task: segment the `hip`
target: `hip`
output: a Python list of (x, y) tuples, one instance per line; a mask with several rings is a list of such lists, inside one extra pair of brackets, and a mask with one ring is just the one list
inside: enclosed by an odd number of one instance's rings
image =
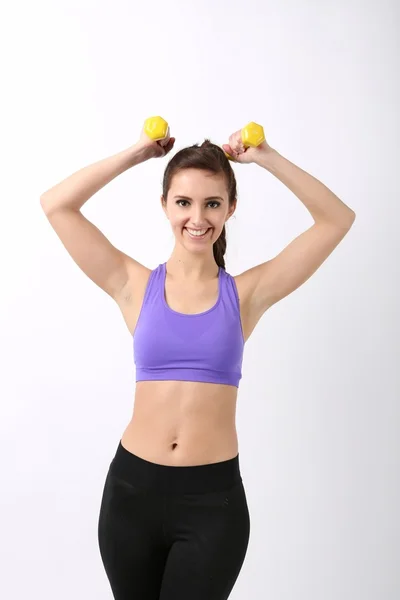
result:
[(114, 548), (118, 538), (131, 539), (132, 544), (152, 540), (155, 546), (169, 548), (175, 542), (192, 538), (196, 548), (201, 543), (211, 544), (211, 548), (220, 548), (223, 553), (235, 551), (241, 562), (248, 542), (250, 530), (250, 515), (239, 463), (239, 454), (228, 460), (209, 464), (181, 467), (158, 464), (144, 459), (128, 451), (120, 442), (108, 471), (102, 498), (99, 520), (99, 540), (104, 552), (110, 545)]

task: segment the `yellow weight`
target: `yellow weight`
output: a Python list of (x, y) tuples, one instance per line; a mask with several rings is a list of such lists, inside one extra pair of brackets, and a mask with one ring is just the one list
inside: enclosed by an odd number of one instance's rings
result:
[(243, 128), (241, 134), (243, 143), (245, 147), (258, 147), (265, 139), (264, 131), (262, 126), (254, 122), (251, 122)]
[[(241, 136), (243, 144), (245, 148), (252, 147), (258, 147), (261, 143), (265, 141), (265, 137), (264, 130), (262, 126), (254, 122), (250, 122), (249, 124), (244, 127), (241, 131)], [(224, 151), (226, 157), (230, 160), (234, 161), (236, 160)]]
[(144, 131), (152, 140), (157, 141), (163, 139), (167, 136), (168, 130), (168, 124), (163, 118), (159, 116), (151, 117), (146, 119), (144, 126)]

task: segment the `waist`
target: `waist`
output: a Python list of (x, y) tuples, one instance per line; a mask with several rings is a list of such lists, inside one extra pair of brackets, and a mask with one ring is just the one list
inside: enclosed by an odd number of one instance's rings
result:
[(215, 463), (190, 466), (174, 466), (159, 464), (144, 459), (126, 449), (120, 440), (114, 457), (110, 465), (110, 474), (127, 482), (136, 488), (149, 489), (166, 493), (175, 493), (198, 494), (224, 490), (242, 481), (239, 463), (239, 454), (228, 460)]
[(237, 388), (230, 386), (189, 382), (163, 381), (147, 381), (137, 383), (133, 416), (122, 437), (122, 443), (130, 451), (148, 460), (166, 465), (199, 465), (205, 463), (217, 462), (233, 458), (238, 452), (238, 444), (235, 421)]

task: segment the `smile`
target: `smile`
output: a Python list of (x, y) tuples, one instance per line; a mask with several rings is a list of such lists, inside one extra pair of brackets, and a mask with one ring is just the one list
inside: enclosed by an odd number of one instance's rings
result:
[(212, 228), (209, 228), (205, 230), (204, 229), (199, 231), (189, 229), (185, 227), (186, 228), (184, 228), (190, 238), (193, 239), (200, 240), (205, 238), (208, 234), (211, 229)]

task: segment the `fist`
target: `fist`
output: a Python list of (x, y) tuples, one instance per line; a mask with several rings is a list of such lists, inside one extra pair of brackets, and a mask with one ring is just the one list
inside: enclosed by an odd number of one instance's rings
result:
[(272, 150), (265, 140), (258, 146), (256, 148), (252, 147), (245, 148), (242, 139), (241, 130), (238, 130), (229, 137), (229, 143), (222, 145), (223, 150), (231, 156), (236, 162), (243, 163), (256, 163), (259, 158), (267, 152)]
[(144, 149), (148, 158), (162, 157), (169, 153), (172, 149), (174, 145), (175, 141), (175, 137), (170, 137), (170, 130), (168, 126), (168, 130), (166, 136), (162, 140), (154, 141), (145, 133), (144, 128), (142, 129), (138, 143), (138, 145)]

